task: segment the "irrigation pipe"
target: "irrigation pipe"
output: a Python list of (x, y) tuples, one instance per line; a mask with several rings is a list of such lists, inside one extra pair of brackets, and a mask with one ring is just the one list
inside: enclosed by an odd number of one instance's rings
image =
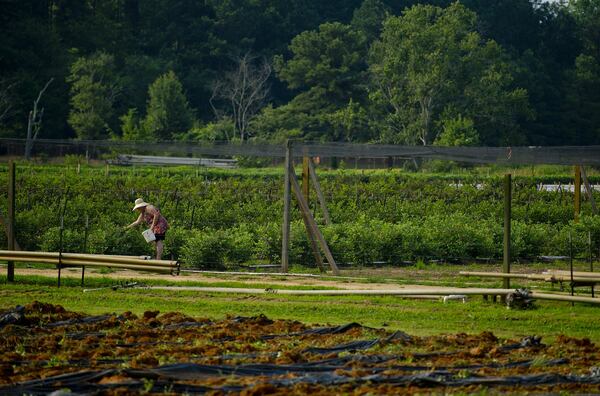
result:
[[(178, 287), (164, 286), (147, 286), (139, 288), (150, 290), (191, 291), (214, 293), (245, 294), (269, 294), (292, 295), (307, 295), (330, 296), (353, 295), (388, 296), (427, 296), (472, 295), (507, 295), (515, 292), (517, 290), (511, 289), (479, 288), (442, 288), (420, 289), (400, 289), (378, 290), (301, 290), (279, 289), (245, 288), (199, 287), (187, 286)], [(600, 298), (584, 297), (534, 292), (530, 292), (530, 296), (535, 299), (600, 304)]]
[[(99, 262), (81, 260), (63, 259), (59, 262), (63, 267), (72, 266), (101, 267), (108, 267), (126, 269), (150, 271), (155, 272), (162, 272), (169, 273), (177, 267), (163, 266), (153, 266), (137, 265), (125, 263)], [(59, 263), (58, 259), (46, 258), (6, 257), (0, 257), (0, 260), (7, 260), (19, 262), (27, 262), (51, 264), (58, 265)]]
[(127, 263), (115, 262), (90, 261), (84, 260), (65, 259), (51, 258), (37, 257), (33, 258), (23, 257), (0, 256), (0, 260), (5, 261), (9, 260), (19, 262), (45, 263), (59, 265), (57, 264), (96, 267), (103, 267), (108, 266), (117, 268), (154, 270), (158, 271), (163, 270), (168, 270), (177, 267), (165, 264), (161, 266), (155, 265), (143, 265), (143, 262), (140, 262), (140, 265)]
[(307, 273), (292, 273), (270, 272), (254, 272), (230, 271), (209, 271), (199, 270), (181, 269), (180, 272), (185, 273), (210, 274), (238, 275), (247, 275), (270, 276), (283, 276), (298, 277), (321, 278), (333, 278), (337, 279), (360, 280), (368, 280), (368, 278), (350, 277), (331, 275), (305, 274)]
[(37, 258), (42, 259), (54, 259), (59, 260), (59, 255), (63, 262), (66, 260), (77, 260), (89, 262), (115, 263), (163, 267), (167, 265), (172, 266), (177, 266), (177, 261), (159, 260), (148, 260), (137, 258), (127, 258), (123, 256), (96, 255), (90, 254), (67, 253), (45, 252), (13, 251), (8, 251), (0, 250), (0, 260), (4, 260), (7, 258), (16, 259), (16, 261), (30, 261)]

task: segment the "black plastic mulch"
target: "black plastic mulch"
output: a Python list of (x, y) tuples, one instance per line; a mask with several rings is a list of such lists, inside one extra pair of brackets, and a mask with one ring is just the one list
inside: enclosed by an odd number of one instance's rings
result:
[[(570, 384), (600, 384), (600, 370), (592, 368), (589, 375), (566, 375), (550, 373), (544, 374), (501, 376), (480, 376), (469, 374), (463, 377), (458, 377), (455, 371), (440, 369), (423, 373), (391, 376), (378, 373), (374, 368), (372, 374), (357, 377), (342, 375), (336, 372), (341, 367), (329, 366), (252, 364), (237, 366), (186, 364), (165, 365), (152, 369), (136, 369), (84, 371), (67, 374), (0, 387), (0, 394), (7, 395), (34, 394), (46, 394), (64, 388), (76, 393), (86, 393), (124, 387), (130, 390), (138, 390), (148, 386), (148, 380), (152, 380), (152, 391), (169, 390), (175, 392), (183, 392), (201, 394), (211, 390), (231, 391), (243, 389), (241, 386), (211, 387), (184, 384), (177, 381), (196, 380), (219, 376), (278, 376), (292, 373), (298, 376), (291, 378), (275, 378), (259, 381), (246, 387), (263, 383), (287, 387), (302, 383), (329, 386), (347, 384), (360, 384), (364, 383), (379, 384), (413, 385), (423, 387), (451, 387), (475, 385), (496, 386), (524, 386)], [(120, 383), (100, 384), (101, 379), (118, 375), (127, 376)], [(520, 365), (531, 365), (532, 361), (513, 363)], [(567, 361), (555, 361), (548, 364), (563, 364)], [(413, 371), (418, 367), (405, 367)], [(423, 371), (431, 368), (422, 367)]]

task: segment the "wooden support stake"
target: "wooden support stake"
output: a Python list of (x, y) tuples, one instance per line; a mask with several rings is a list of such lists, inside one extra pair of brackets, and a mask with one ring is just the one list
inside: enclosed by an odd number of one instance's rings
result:
[(291, 202), (290, 195), (290, 176), (291, 170), (292, 148), (292, 143), (288, 139), (286, 147), (286, 153), (284, 169), (284, 210), (283, 215), (282, 236), (281, 271), (285, 273), (288, 271), (289, 265), (289, 247), (290, 225), (290, 206)]
[[(510, 273), (511, 255), (511, 209), (512, 193), (511, 174), (506, 174), (504, 180), (504, 236), (503, 247), (504, 245), (503, 254), (503, 273)], [(510, 278), (505, 278), (503, 281), (503, 288), (510, 289)]]
[[(16, 206), (15, 203), (16, 199), (15, 182), (15, 163), (10, 160), (8, 171), (8, 204), (7, 235), (8, 239), (7, 244), (9, 250), (15, 250), (15, 234), (16, 230), (15, 225), (15, 210)], [(14, 281), (14, 262), (10, 260), (7, 264), (7, 279), (10, 283)]]
[(320, 184), (317, 177), (314, 163), (311, 157), (308, 162), (309, 168), (309, 172), (322, 210), (325, 224), (330, 225), (331, 221), (329, 213), (327, 207), (324, 195), (323, 195)]
[[(300, 212), (302, 216), (308, 236), (308, 240), (316, 263), (321, 272), (326, 272), (323, 264), (323, 259), (320, 252), (316, 239), (318, 239), (314, 232), (309, 218), (308, 217), (306, 212), (301, 207)], [(290, 165), (290, 175), (295, 175), (293, 160)]]
[[(302, 220), (304, 221), (304, 225), (308, 234), (308, 241), (310, 244), (310, 248), (312, 252), (318, 267), (321, 272), (325, 272), (325, 267), (323, 264), (323, 258), (319, 250), (319, 246), (316, 241), (317, 237), (313, 231), (313, 229), (311, 225), (310, 220), (304, 210), (300, 209), (300, 213), (302, 214)], [(294, 173), (294, 167), (293, 164), (290, 168), (290, 172)]]
[(592, 211), (594, 215), (598, 214), (598, 212), (594, 197), (593, 196), (593, 192), (590, 184), (586, 174), (585, 169), (582, 165), (580, 169), (581, 171), (581, 176), (583, 180), (592, 208)]
[(310, 172), (309, 163), (309, 156), (303, 156), (302, 167), (302, 192), (304, 196), (305, 200), (310, 208), (310, 181), (309, 176)]
[(333, 273), (339, 276), (339, 270), (328, 246), (312, 215), (304, 198), (299, 184), (295, 174), (290, 171), (290, 179), (291, 185), (300, 207), (308, 219), (309, 227), (312, 231), (325, 255)]
[(581, 168), (578, 164), (575, 167), (575, 173), (574, 196), (574, 220), (576, 223), (579, 222), (580, 209), (581, 203)]

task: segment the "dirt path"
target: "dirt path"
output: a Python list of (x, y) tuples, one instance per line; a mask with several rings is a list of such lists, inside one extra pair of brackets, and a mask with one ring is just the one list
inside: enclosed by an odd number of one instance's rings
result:
[[(133, 279), (140, 280), (163, 280), (171, 282), (175, 285), (182, 282), (199, 282), (213, 284), (225, 282), (241, 282), (247, 284), (266, 284), (288, 286), (302, 286), (325, 287), (354, 290), (366, 289), (371, 290), (386, 290), (390, 289), (419, 288), (425, 289), (436, 286), (398, 284), (391, 281), (387, 283), (378, 283), (366, 282), (359, 279), (325, 279), (310, 277), (288, 277), (273, 275), (262, 275), (249, 273), (241, 275), (225, 274), (210, 274), (186, 273), (179, 276), (141, 272), (130, 270), (118, 270), (108, 273), (101, 273), (96, 270), (87, 269), (85, 278), (108, 278), (120, 281)], [(57, 278), (57, 270), (50, 269), (17, 268), (14, 276), (25, 275), (36, 275)], [(62, 271), (61, 277), (81, 279), (81, 269), (67, 268)]]

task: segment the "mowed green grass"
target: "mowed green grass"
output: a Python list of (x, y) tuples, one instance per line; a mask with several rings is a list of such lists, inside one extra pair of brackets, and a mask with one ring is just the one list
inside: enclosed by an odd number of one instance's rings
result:
[[(473, 297), (465, 304), (458, 301), (452, 301), (445, 304), (436, 300), (413, 300), (390, 296), (310, 296), (254, 295), (135, 289), (106, 289), (88, 292), (83, 292), (76, 279), (65, 279), (62, 288), (56, 288), (54, 277), (18, 277), (17, 283), (7, 283), (5, 277), (0, 277), (0, 309), (27, 304), (35, 300), (64, 306), (68, 310), (93, 314), (130, 311), (141, 315), (144, 311), (157, 310), (163, 312), (178, 311), (194, 317), (222, 318), (228, 315), (252, 316), (262, 314), (274, 319), (290, 319), (312, 324), (338, 324), (355, 322), (374, 327), (385, 327), (391, 330), (401, 330), (414, 335), (430, 335), (444, 333), (476, 333), (490, 331), (501, 337), (518, 338), (529, 335), (538, 335), (549, 341), (561, 334), (581, 338), (586, 337), (595, 342), (600, 342), (600, 306), (577, 303), (573, 306), (569, 303), (538, 301), (534, 310), (508, 310), (502, 303), (485, 302), (481, 297)], [(105, 287), (118, 283), (112, 278), (90, 278), (86, 283), (86, 288)], [(251, 286), (242, 282), (215, 283), (209, 286), (250, 287), (264, 287), (281, 288), (281, 286), (265, 284)]]

